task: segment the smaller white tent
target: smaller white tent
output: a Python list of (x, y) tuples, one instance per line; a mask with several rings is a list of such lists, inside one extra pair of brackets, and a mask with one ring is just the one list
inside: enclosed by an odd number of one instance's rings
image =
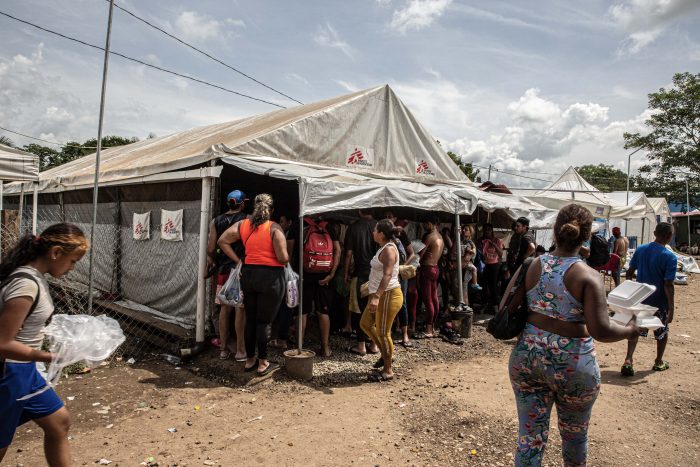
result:
[(606, 195), (620, 206), (628, 206), (624, 211), (628, 217), (620, 217), (613, 214), (622, 211), (622, 209), (612, 209), (610, 221), (610, 228), (617, 227), (621, 229), (622, 234), (628, 237), (636, 237), (638, 245), (651, 241), (653, 232), (657, 222), (654, 208), (646, 196), (643, 192), (636, 192), (616, 191)]
[(0, 181), (38, 181), (39, 177), (39, 156), (4, 145), (0, 145)]
[(669, 207), (667, 202), (665, 198), (648, 198), (649, 203), (651, 204), (654, 210), (656, 217), (657, 223), (662, 222), (672, 222), (672, 215)]
[(557, 210), (570, 203), (576, 203), (585, 207), (591, 211), (595, 217), (608, 219), (614, 204), (607, 196), (585, 180), (573, 167), (569, 167), (558, 179), (545, 189), (536, 192), (532, 194), (526, 194), (527, 198), (546, 207)]

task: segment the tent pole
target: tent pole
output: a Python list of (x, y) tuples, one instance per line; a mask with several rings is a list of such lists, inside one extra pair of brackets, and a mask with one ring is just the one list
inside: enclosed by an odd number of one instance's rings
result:
[(96, 150), (93, 195), (93, 211), (90, 238), (89, 260), (88, 273), (89, 278), (88, 291), (88, 300), (87, 313), (92, 314), (94, 280), (93, 267), (94, 249), (94, 237), (97, 220), (99, 177), (100, 162), (105, 103), (110, 47), (114, 0), (110, 0), (109, 4), (106, 40), (103, 68), (101, 95), (98, 125), (97, 145)]
[(297, 333), (297, 351), (300, 356), (304, 345), (302, 341), (303, 331), (302, 327), (303, 319), (303, 312), (302, 308), (303, 300), (304, 262), (303, 252), (304, 228), (304, 220), (302, 202), (302, 181), (299, 179), (299, 227), (298, 240), (294, 245), (298, 244), (299, 256), (299, 299), (298, 310)]
[(200, 213), (199, 245), (198, 252), (197, 296), (196, 309), (196, 343), (203, 343), (205, 339), (206, 289), (208, 229), (210, 216), (211, 177), (203, 177), (202, 182)]
[(18, 234), (21, 239), (22, 236), (22, 219), (23, 215), (24, 195), (24, 184), (22, 183), (20, 188), (20, 192), (18, 210)]
[(463, 292), (463, 285), (462, 264), (461, 243), (461, 239), (460, 230), (461, 230), (459, 213), (455, 213), (455, 241), (457, 249), (457, 270), (459, 290), (458, 293), (461, 297), (455, 297), (459, 300), (458, 304), (465, 303)]
[(32, 234), (35, 235), (37, 234), (37, 220), (38, 198), (38, 183), (35, 182), (33, 185), (32, 208)]
[(687, 176), (685, 181), (686, 187), (686, 194), (687, 216), (688, 238), (688, 247), (690, 247), (691, 243), (691, 228), (690, 215), (691, 209), (689, 203), (689, 186), (688, 179)]

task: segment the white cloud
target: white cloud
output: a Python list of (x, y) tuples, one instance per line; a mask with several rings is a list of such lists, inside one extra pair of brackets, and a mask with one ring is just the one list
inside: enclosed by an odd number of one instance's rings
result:
[(314, 38), (316, 43), (324, 47), (334, 48), (339, 50), (344, 54), (351, 59), (354, 59), (355, 55), (355, 50), (351, 45), (342, 39), (338, 33), (329, 22), (324, 25), (320, 25)]
[(444, 13), (447, 8), (452, 2), (452, 0), (411, 0), (402, 8), (394, 11), (392, 20), (389, 27), (403, 34), (412, 29), (419, 30), (430, 25)]
[(300, 82), (306, 86), (310, 86), (310, 84), (308, 80), (302, 76), (296, 73), (287, 73), (286, 75), (287, 79)]
[(517, 186), (542, 186), (545, 180), (553, 179), (551, 173), (560, 173), (570, 165), (579, 165), (602, 162), (617, 165), (624, 153), (622, 136), (624, 132), (645, 132), (644, 122), (651, 115), (648, 110), (628, 120), (609, 121), (609, 108), (596, 103), (573, 103), (563, 109), (559, 104), (540, 96), (537, 89), (527, 89), (521, 98), (506, 105), (509, 121), (502, 131), (493, 133), (485, 137), (464, 137), (446, 142), (445, 147), (461, 155), (465, 161), (486, 167), (491, 166), (509, 171), (522, 172), (527, 178), (500, 174), (497, 180)]
[(230, 36), (233, 32), (228, 27), (245, 27), (244, 21), (229, 18), (218, 20), (194, 11), (184, 11), (179, 15), (175, 21), (175, 27), (177, 31), (184, 39), (204, 41), (217, 38)]
[(353, 83), (342, 80), (335, 80), (335, 82), (348, 92), (353, 93), (359, 91), (360, 89), (357, 85), (353, 84)]
[(700, 7), (700, 3), (696, 0), (624, 0), (612, 6), (608, 12), (614, 23), (629, 35), (621, 45), (618, 53), (625, 54), (636, 54), (660, 37), (672, 22), (687, 15), (691, 11)]

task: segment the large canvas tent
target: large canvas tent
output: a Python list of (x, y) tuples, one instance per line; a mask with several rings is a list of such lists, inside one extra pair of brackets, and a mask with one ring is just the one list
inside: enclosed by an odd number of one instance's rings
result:
[[(476, 196), (454, 194), (455, 183), (469, 183), (467, 179), (388, 86), (381, 86), (332, 99), (221, 124), (207, 126), (102, 151), (100, 169), (100, 196), (96, 229), (94, 281), (103, 300), (117, 300), (119, 305), (191, 330), (196, 327), (197, 341), (203, 340), (205, 316), (209, 304), (205, 281), (207, 228), (218, 198), (217, 183), (247, 183), (256, 192), (273, 191), (280, 202), (294, 204), (302, 215), (342, 209), (399, 206), (458, 215), (472, 213), (476, 206)], [(94, 176), (95, 158), (92, 154), (39, 174), (40, 201), (38, 210), (41, 227), (62, 220), (76, 222), (89, 232), (91, 216), (91, 184)], [(160, 233), (163, 221), (161, 210), (183, 210), (182, 242), (165, 241)], [(150, 239), (136, 242), (131, 230), (134, 214), (151, 212)], [(73, 277), (78, 284), (87, 284), (87, 264), (79, 263)], [(25, 187), (19, 183), (6, 189), (17, 196)]]
[(652, 241), (654, 228), (657, 224), (656, 215), (654, 208), (646, 196), (643, 192), (637, 192), (615, 191), (606, 195), (617, 204), (621, 206), (629, 206), (628, 212), (629, 218), (614, 217), (611, 215), (610, 223), (610, 228), (617, 227), (621, 229), (622, 234), (632, 239), (636, 239), (636, 242), (632, 242), (631, 247)]
[(9, 181), (38, 181), (39, 177), (39, 157), (33, 154), (14, 148), (0, 144), (0, 181), (6, 182)]

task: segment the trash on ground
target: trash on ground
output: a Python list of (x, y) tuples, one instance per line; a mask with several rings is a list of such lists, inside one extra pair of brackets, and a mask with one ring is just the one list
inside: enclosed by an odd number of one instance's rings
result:
[(125, 362), (128, 364), (132, 365), (137, 362), (136, 361), (133, 357), (131, 358), (130, 358)]
[(254, 418), (247, 421), (249, 423), (255, 421), (262, 420), (263, 418), (263, 416), (261, 415), (259, 416), (258, 416)]
[(178, 431), (177, 428), (173, 427), (169, 428), (166, 430), (171, 433), (176, 433)]
[(104, 458), (103, 458), (98, 461), (99, 466), (100, 465), (108, 465), (112, 463), (112, 461)]

